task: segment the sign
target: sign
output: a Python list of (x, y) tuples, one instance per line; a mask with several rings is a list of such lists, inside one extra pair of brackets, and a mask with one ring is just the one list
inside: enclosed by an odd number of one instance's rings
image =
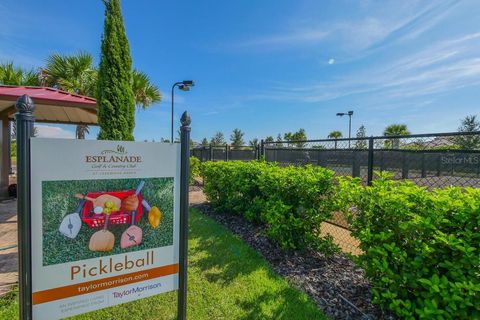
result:
[(119, 304), (178, 289), (180, 210), (180, 144), (120, 142), (31, 138), (30, 144), (31, 257), (32, 315), (35, 320), (63, 318)]

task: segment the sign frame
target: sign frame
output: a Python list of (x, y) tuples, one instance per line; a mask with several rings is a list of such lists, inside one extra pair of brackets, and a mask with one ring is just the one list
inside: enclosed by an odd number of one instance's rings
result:
[[(17, 201), (18, 229), (19, 279), (19, 319), (24, 320), (33, 320), (32, 289), (32, 227), (31, 176), (31, 137), (33, 137), (35, 119), (34, 115), (35, 105), (32, 99), (26, 94), (17, 99), (16, 104), (17, 114), (15, 114), (17, 142)], [(186, 110), (181, 117), (180, 180), (180, 192), (179, 239), (178, 254), (179, 258), (178, 285), (177, 295), (178, 299), (177, 313), (180, 320), (186, 320), (187, 293), (188, 241), (189, 176), (190, 140), (191, 120)]]

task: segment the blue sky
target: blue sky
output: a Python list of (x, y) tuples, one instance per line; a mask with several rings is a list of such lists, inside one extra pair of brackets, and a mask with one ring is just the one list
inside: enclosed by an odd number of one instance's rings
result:
[[(222, 131), (227, 138), (235, 127), (242, 129), (247, 140), (304, 128), (309, 138), (324, 138), (331, 130), (340, 130), (347, 136), (348, 120), (334, 116), (337, 112), (354, 110), (353, 131), (364, 123), (368, 135), (379, 135), (388, 123), (406, 123), (412, 133), (455, 131), (464, 115), (478, 113), (480, 102), (480, 4), (477, 0), (453, 1), (385, 1), (351, 0), (319, 1), (315, 0), (171, 1), (123, 0), (122, 6), (134, 67), (147, 72), (163, 93), (163, 101), (147, 110), (137, 112), (135, 135), (137, 140), (152, 139), (169, 136), (170, 120), (170, 88), (173, 82), (185, 79), (195, 79), (196, 85), (191, 92), (176, 92), (176, 121), (183, 110), (188, 110), (192, 117), (192, 134), (194, 139), (210, 138), (216, 131)], [(74, 53), (80, 50), (91, 52), (98, 61), (104, 10), (101, 0), (68, 1), (52, 0), (3, 0), (0, 4), (0, 62), (11, 61), (25, 67), (40, 67), (51, 52)], [(73, 136), (73, 126), (42, 126), (40, 132), (45, 136)], [(93, 129), (88, 137), (95, 138), (97, 130)]]

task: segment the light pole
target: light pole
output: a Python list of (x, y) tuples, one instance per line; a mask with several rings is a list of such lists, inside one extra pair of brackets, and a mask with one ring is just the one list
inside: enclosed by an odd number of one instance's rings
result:
[(174, 131), (174, 90), (177, 85), (179, 89), (183, 91), (189, 91), (190, 87), (194, 87), (194, 82), (191, 80), (185, 80), (181, 82), (177, 82), (172, 85), (171, 96), (171, 138), (170, 142), (173, 143)]
[(338, 113), (335, 115), (342, 117), (345, 115), (348, 115), (349, 117), (349, 142), (348, 145), (350, 150), (350, 145), (351, 141), (350, 143), (351, 135), (351, 119), (354, 112), (353, 111), (349, 111), (345, 113), (343, 112)]

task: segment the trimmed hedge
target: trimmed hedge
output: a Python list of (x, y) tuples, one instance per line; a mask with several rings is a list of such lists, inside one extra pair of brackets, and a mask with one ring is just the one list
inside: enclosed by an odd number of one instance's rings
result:
[(205, 184), (204, 191), (208, 199), (216, 210), (241, 215), (250, 221), (265, 224), (267, 235), (285, 249), (313, 249), (328, 253), (336, 252), (339, 248), (334, 245), (330, 236), (321, 236), (320, 231), (320, 224), (331, 217), (334, 204), (334, 196), (333, 171), (324, 168), (311, 166), (299, 167), (280, 167), (276, 164), (258, 161), (243, 162), (237, 161), (227, 162), (207, 162), (203, 164), (203, 172)]
[(199, 177), (201, 174), (201, 168), (202, 164), (200, 160), (197, 158), (193, 156), (191, 156), (189, 161), (190, 163), (189, 182), (190, 185), (193, 185), (195, 182), (195, 178)]
[(398, 317), (405, 319), (480, 319), (480, 189), (454, 187), (436, 190), (431, 192), (408, 181), (392, 181), (385, 175), (374, 181), (372, 187), (361, 187), (357, 179), (340, 179), (339, 192), (339, 202), (350, 214), (354, 234), (361, 242), (361, 247), (364, 252), (359, 258), (359, 263), (365, 270), (373, 286), (374, 301), (395, 312)]

